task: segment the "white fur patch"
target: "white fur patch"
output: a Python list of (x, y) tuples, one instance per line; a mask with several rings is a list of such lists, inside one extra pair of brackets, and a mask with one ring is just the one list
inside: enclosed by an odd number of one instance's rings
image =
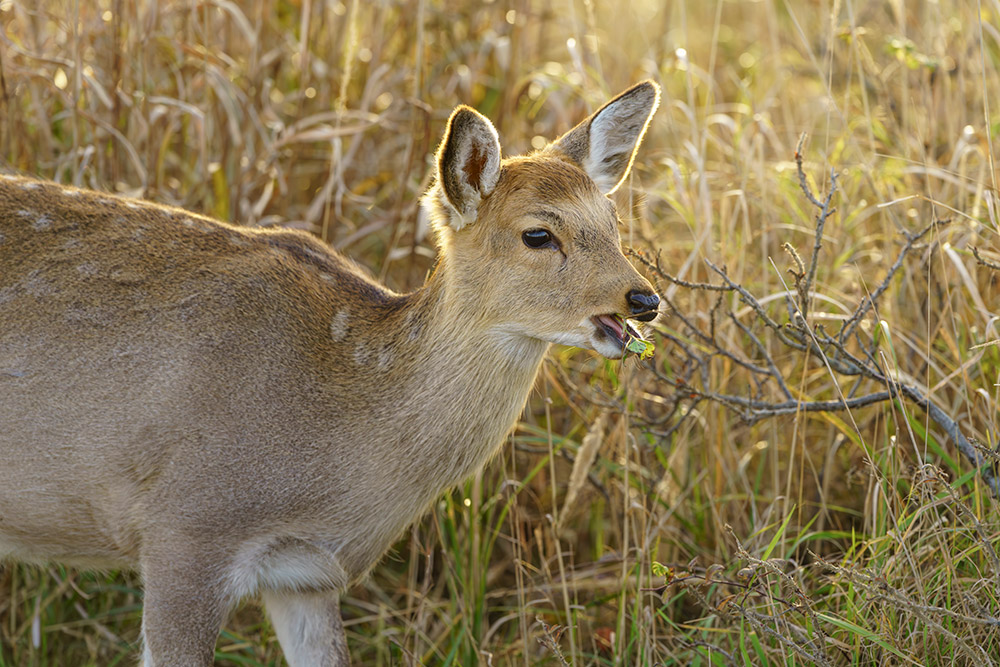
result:
[[(206, 233), (211, 233), (216, 231), (217, 227), (207, 220), (200, 218), (189, 216), (184, 216), (181, 221), (184, 226)], [(163, 211), (159, 211), (162, 213), (167, 213)]]
[(347, 576), (337, 559), (337, 549), (332, 545), (294, 540), (284, 543), (278, 539), (249, 542), (240, 551), (229, 573), (229, 593), (234, 601), (255, 594), (261, 590), (284, 591), (314, 590), (334, 588), (339, 589), (347, 584)]
[(377, 363), (380, 368), (386, 368), (391, 364), (392, 360), (392, 354), (388, 346), (383, 346), (378, 353), (377, 359)]
[(292, 590), (320, 588), (332, 586), (334, 577), (323, 565), (307, 555), (282, 554), (271, 558), (261, 564), (258, 574), (258, 582), (261, 587), (273, 590), (294, 589)]
[(96, 264), (90, 262), (86, 262), (77, 266), (77, 271), (81, 274), (85, 276), (95, 276), (98, 272), (98, 268)]
[(350, 314), (348, 310), (344, 309), (335, 313), (331, 320), (330, 331), (332, 340), (338, 342), (343, 340), (346, 336), (349, 330), (349, 324)]

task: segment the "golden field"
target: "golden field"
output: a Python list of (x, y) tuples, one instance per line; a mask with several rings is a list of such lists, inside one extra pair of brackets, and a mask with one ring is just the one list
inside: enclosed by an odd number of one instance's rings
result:
[[(986, 665), (1000, 662), (1000, 511), (996, 473), (1000, 432), (1000, 248), (995, 150), (1000, 123), (1000, 5), (995, 2), (776, 2), (377, 1), (29, 2), (0, 0), (0, 153), (5, 169), (172, 204), (248, 225), (279, 225), (310, 230), (400, 291), (418, 287), (434, 265), (434, 244), (418, 217), (418, 200), (433, 175), (433, 152), (453, 106), (467, 103), (494, 120), (507, 155), (539, 149), (628, 85), (649, 77), (663, 85), (663, 100), (640, 149), (630, 182), (616, 193), (624, 244), (670, 306), (653, 333), (655, 358), (614, 363), (580, 350), (553, 347), (519, 426), (496, 462), (434, 505), (366, 580), (346, 593), (343, 608), (353, 660), (359, 665)], [(134, 576), (8, 564), (0, 567), (0, 665), (133, 665), (141, 615), (141, 590)], [(218, 643), (219, 665), (282, 665), (279, 646), (258, 605), (251, 600), (232, 616)]]

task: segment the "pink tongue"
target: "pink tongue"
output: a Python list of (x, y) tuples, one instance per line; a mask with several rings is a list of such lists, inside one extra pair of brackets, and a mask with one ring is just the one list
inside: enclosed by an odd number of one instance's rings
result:
[(601, 315), (599, 318), (602, 322), (608, 324), (616, 333), (619, 338), (623, 340), (623, 324), (618, 319), (608, 315)]

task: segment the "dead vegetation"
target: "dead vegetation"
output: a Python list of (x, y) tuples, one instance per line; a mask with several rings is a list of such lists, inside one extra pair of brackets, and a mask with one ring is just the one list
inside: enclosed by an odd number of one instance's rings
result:
[[(436, 140), (453, 105), (470, 103), (495, 121), (508, 151), (523, 152), (564, 131), (610, 93), (648, 76), (664, 84), (664, 103), (639, 154), (631, 186), (617, 193), (624, 241), (669, 302), (652, 361), (616, 364), (576, 350), (554, 349), (511, 446), (488, 470), (441, 500), (344, 604), (349, 640), (357, 664), (813, 664), (994, 665), (1000, 652), (1000, 585), (997, 451), (1000, 429), (1000, 243), (993, 157), (1000, 95), (1000, 7), (957, 2), (789, 3), (399, 2), (41, 2), (0, 1), (0, 155), (9, 169), (171, 203), (247, 224), (308, 228), (402, 291), (421, 283), (433, 263), (433, 247), (415, 213)], [(138, 634), (139, 593), (130, 577), (7, 565), (0, 573), (0, 665), (129, 664)], [(234, 615), (218, 646), (218, 664), (282, 664), (271, 630), (252, 606)]]

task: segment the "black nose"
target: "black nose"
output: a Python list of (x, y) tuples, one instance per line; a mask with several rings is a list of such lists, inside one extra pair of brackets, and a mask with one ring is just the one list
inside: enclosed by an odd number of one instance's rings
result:
[(660, 299), (655, 293), (647, 292), (636, 290), (632, 290), (627, 295), (627, 299), (632, 317), (641, 321), (648, 322), (656, 318)]

